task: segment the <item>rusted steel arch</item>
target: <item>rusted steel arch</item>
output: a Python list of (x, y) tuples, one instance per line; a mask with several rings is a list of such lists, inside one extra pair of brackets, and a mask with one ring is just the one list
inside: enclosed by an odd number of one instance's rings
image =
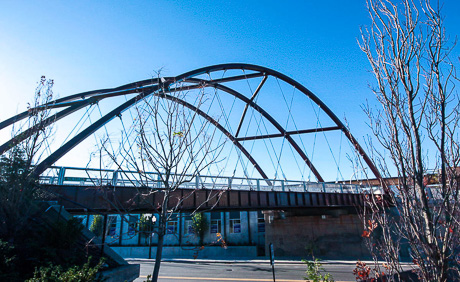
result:
[(187, 80), (203, 74), (208, 74), (212, 72), (236, 69), (249, 70), (258, 72), (262, 74), (269, 75), (280, 79), (296, 88), (304, 94), (319, 106), (332, 120), (345, 135), (353, 145), (354, 147), (361, 156), (375, 176), (380, 180), (383, 185), (383, 179), (380, 173), (372, 161), (367, 155), (364, 150), (346, 127), (336, 115), (315, 95), (309, 90), (301, 84), (293, 79), (277, 71), (264, 67), (256, 65), (240, 63), (232, 63), (230, 64), (222, 64), (205, 67), (188, 72), (176, 77), (176, 82), (187, 81)]
[[(93, 97), (98, 101), (106, 98), (123, 95), (136, 93), (140, 93), (138, 96), (121, 105), (112, 111), (76, 136), (52, 154), (37, 166), (37, 175), (41, 173), (71, 149), (95, 131), (135, 103), (144, 96), (149, 95), (161, 87), (168, 89), (173, 84), (184, 81), (185, 82), (195, 80), (195, 77), (207, 73), (224, 70), (236, 69), (256, 71), (254, 73), (203, 82), (208, 85), (199, 85), (185, 86), (180, 89), (188, 89), (186, 88), (194, 89), (202, 87), (215, 87), (230, 94), (234, 90), (220, 84), (226, 82), (270, 75), (282, 80), (298, 89), (321, 107), (326, 114), (336, 123), (337, 128), (333, 127), (324, 129), (325, 130), (334, 130), (341, 129), (363, 158), (371, 170), (377, 178), (381, 179), (380, 174), (362, 148), (344, 125), (326, 105), (310, 91), (299, 83), (292, 79), (278, 72), (271, 69), (255, 65), (243, 64), (223, 64), (202, 68), (188, 72), (173, 78), (150, 79), (128, 84), (114, 88), (84, 92), (59, 99), (48, 104), (48, 108), (55, 108), (76, 105), (80, 105), (88, 98)], [(24, 112), (0, 123), (0, 129), (28, 116), (28, 112)], [(301, 130), (298, 132), (287, 132), (283, 129), (278, 128), (280, 134), (270, 137), (280, 137), (284, 135), (287, 140), (293, 140), (289, 134), (295, 134), (313, 132), (312, 130)], [(251, 102), (249, 105), (260, 112), (261, 108), (256, 104)], [(302, 156), (303, 151), (297, 146), (296, 150)], [(232, 142), (237, 141), (239, 145), (243, 148), (236, 138), (232, 136), (233, 138)], [(245, 97), (248, 106), (248, 98), (240, 94), (241, 96)], [(319, 128), (314, 131), (324, 130)], [(320, 182), (322, 177), (317, 177)], [(242, 141), (247, 139), (240, 138)]]

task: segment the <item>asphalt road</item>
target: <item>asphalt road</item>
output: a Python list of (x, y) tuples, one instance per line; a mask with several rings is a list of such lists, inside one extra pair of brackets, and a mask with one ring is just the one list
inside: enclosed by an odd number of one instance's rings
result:
[[(224, 263), (220, 262), (192, 261), (188, 262), (162, 262), (161, 264), (159, 281), (166, 282), (189, 281), (273, 281), (272, 270), (269, 262), (228, 262)], [(305, 275), (306, 265), (301, 263), (281, 263), (275, 263), (275, 271), (276, 281), (293, 282), (306, 281), (302, 279)], [(322, 265), (326, 271), (330, 273), (336, 281), (356, 281), (352, 272), (355, 266), (353, 263), (330, 263)], [(151, 260), (129, 260), (130, 263), (141, 264), (140, 277), (134, 281), (139, 282), (146, 281), (147, 275), (151, 274), (155, 263)]]

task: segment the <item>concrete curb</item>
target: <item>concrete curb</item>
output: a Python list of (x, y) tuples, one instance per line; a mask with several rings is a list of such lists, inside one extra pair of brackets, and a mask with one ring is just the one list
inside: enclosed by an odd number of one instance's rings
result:
[[(269, 264), (270, 260), (239, 259), (229, 260), (221, 260), (199, 259), (183, 259), (177, 258), (175, 259), (167, 258), (162, 260), (162, 262), (185, 263), (211, 263), (234, 264)], [(334, 264), (355, 265), (357, 261), (335, 260), (321, 260), (321, 264)], [(126, 258), (124, 259), (130, 263), (140, 262), (147, 263), (154, 263), (155, 261), (154, 259), (134, 258)], [(285, 260), (279, 259), (281, 260), (275, 260), (275, 264), (297, 264), (301, 265), (305, 263), (299, 260)], [(361, 261), (369, 265), (373, 264), (373, 261)], [(401, 263), (404, 265), (412, 265), (412, 263)]]

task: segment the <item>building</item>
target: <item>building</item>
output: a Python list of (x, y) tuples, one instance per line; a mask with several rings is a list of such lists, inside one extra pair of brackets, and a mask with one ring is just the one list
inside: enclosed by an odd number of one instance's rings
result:
[[(194, 231), (192, 225), (192, 216), (188, 213), (174, 213), (172, 218), (167, 224), (167, 233), (164, 240), (163, 257), (174, 257), (191, 258), (195, 257), (206, 258), (241, 257), (251, 258), (264, 255), (265, 247), (265, 226), (264, 215), (259, 211), (232, 211), (228, 212), (207, 212), (203, 213), (207, 227), (204, 233), (203, 244), (204, 248), (199, 244), (200, 238)], [(154, 257), (158, 240), (158, 236), (154, 233), (143, 231), (140, 223), (152, 214), (129, 214), (117, 215), (113, 214), (107, 217), (106, 243), (124, 257), (148, 258)], [(89, 228), (96, 217), (95, 215), (78, 215), (84, 225)], [(153, 222), (157, 221), (158, 215), (154, 214)]]
[[(192, 227), (192, 216), (188, 213), (176, 213), (167, 224), (167, 233), (164, 241), (163, 258), (207, 258), (212, 259), (253, 258), (267, 256), (269, 243), (273, 243), (276, 257), (281, 258), (308, 258), (312, 251), (316, 257), (338, 259), (351, 258), (355, 259), (368, 256), (361, 235), (363, 231), (361, 220), (355, 212), (344, 209), (329, 209), (302, 210), (304, 211), (219, 211), (203, 213), (207, 227), (204, 233), (203, 246), (199, 244), (200, 238), (194, 231)], [(141, 223), (152, 214), (125, 214), (123, 215), (108, 215), (107, 220), (106, 242), (123, 257), (140, 258), (154, 258), (158, 239), (156, 234), (143, 230)], [(79, 215), (83, 224), (90, 228), (95, 216), (91, 215)], [(157, 221), (157, 215), (154, 214), (153, 222)]]

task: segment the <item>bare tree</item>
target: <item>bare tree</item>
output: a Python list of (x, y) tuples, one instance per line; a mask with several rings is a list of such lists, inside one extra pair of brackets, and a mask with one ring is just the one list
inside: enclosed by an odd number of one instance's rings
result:
[[(129, 134), (127, 129), (122, 132), (123, 137), (118, 147), (121, 152), (115, 153), (112, 147), (110, 138), (103, 142), (102, 151), (115, 165), (125, 180), (130, 181), (134, 186), (151, 188), (147, 195), (145, 190), (137, 189), (145, 198), (152, 193), (158, 193), (162, 195), (161, 205), (151, 207), (152, 211), (158, 214), (158, 219), (153, 230), (158, 236), (155, 264), (152, 277), (153, 281), (157, 281), (161, 262), (164, 238), (167, 233), (167, 225), (174, 213), (178, 211), (182, 202), (189, 197), (193, 196), (194, 190), (181, 197), (174, 195), (174, 191), (188, 183), (195, 180), (204, 170), (218, 162), (224, 143), (215, 138), (217, 128), (213, 124), (217, 121), (213, 118), (203, 118), (203, 106), (206, 102), (206, 95), (204, 88), (197, 92), (171, 91), (163, 84), (159, 91), (143, 98), (135, 105), (134, 134)], [(137, 173), (125, 173), (129, 170)], [(120, 205), (112, 203), (116, 207)], [(219, 197), (218, 193), (213, 196)]]
[[(373, 90), (382, 108), (366, 108), (372, 130), (383, 150), (371, 145), (376, 160), (385, 176), (397, 175), (396, 185), (390, 185), (389, 197), (394, 209), (386, 209), (382, 197), (369, 197), (365, 220), (366, 230), (362, 236), (370, 238), (369, 245), (376, 261), (379, 257), (386, 261), (384, 267), (387, 274), (401, 273), (402, 269), (400, 263), (402, 241), (407, 242), (419, 276), (425, 281), (447, 281), (459, 275), (459, 166), (460, 158), (458, 129), (459, 125), (459, 98), (454, 89), (457, 82), (454, 63), (449, 60), (449, 55), (453, 47), (445, 31), (440, 4), (432, 6), (430, 0), (421, 0), (419, 4), (411, 0), (392, 1), (388, 0), (366, 0), (372, 23), (371, 27), (361, 30), (362, 37), (359, 43), (362, 51), (366, 54), (378, 85)], [(428, 174), (436, 178), (431, 184), (428, 180)]]
[(49, 104), (53, 97), (53, 80), (47, 80), (43, 75), (36, 88), (34, 98), (32, 103), (28, 103), (28, 115), (26, 121), (12, 128), (12, 139), (5, 144), (9, 145), (4, 153), (0, 155), (0, 220), (0, 237), (7, 238), (13, 240), (17, 233), (25, 228), (32, 215), (36, 210), (35, 202), (33, 200), (40, 196), (43, 192), (38, 189), (37, 181), (32, 174), (32, 165), (40, 160), (42, 154), (48, 148), (51, 136), (53, 131), (53, 127), (45, 125), (46, 119), (51, 119)]

